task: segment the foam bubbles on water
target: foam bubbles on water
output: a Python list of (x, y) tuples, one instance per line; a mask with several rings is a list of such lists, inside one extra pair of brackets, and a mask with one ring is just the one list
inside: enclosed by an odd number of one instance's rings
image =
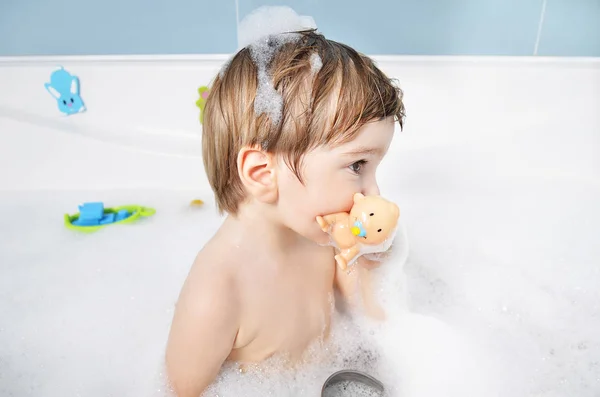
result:
[[(218, 228), (221, 220), (211, 210), (190, 210), (188, 203), (194, 195), (189, 192), (178, 194), (149, 193), (139, 190), (135, 192), (56, 192), (46, 195), (38, 193), (0, 193), (0, 216), (10, 224), (22, 226), (12, 229), (0, 227), (0, 366), (0, 395), (25, 397), (70, 395), (91, 397), (112, 396), (152, 396), (163, 392), (162, 365), (166, 340), (177, 295), (199, 248), (189, 244), (190, 236), (208, 236)], [(78, 204), (87, 201), (102, 201), (108, 206), (133, 202), (157, 208), (156, 214), (127, 225), (111, 225), (93, 234), (78, 233), (63, 227), (62, 214), (76, 212)]]
[(237, 363), (229, 363), (224, 366), (214, 384), (204, 393), (208, 396), (235, 397), (242, 395), (250, 397), (262, 397), (267, 395), (288, 397), (309, 396), (319, 396), (324, 383), (331, 374), (340, 370), (350, 368), (368, 373), (377, 377), (379, 373), (377, 369), (381, 354), (378, 349), (372, 335), (362, 332), (360, 324), (348, 316), (336, 312), (332, 320), (332, 333), (327, 341), (317, 341), (309, 347), (304, 356), (301, 364), (292, 364), (283, 357), (279, 356), (274, 356), (259, 364), (246, 366), (243, 372)]
[[(530, 179), (503, 181), (494, 176), (500, 157), (491, 156), (474, 159), (471, 147), (441, 147), (402, 155), (381, 173), (398, 186), (386, 195), (404, 207), (403, 221), (410, 237), (410, 256), (406, 251), (405, 233), (398, 233), (391, 260), (373, 272), (378, 293), (389, 317), (383, 325), (337, 313), (333, 317), (331, 341), (313, 346), (308, 365), (298, 369), (283, 369), (281, 359), (275, 358), (242, 374), (234, 364), (225, 368), (214, 386), (221, 397), (318, 396), (325, 379), (340, 369), (357, 369), (382, 381), (389, 397), (487, 396), (596, 397), (600, 388), (600, 267), (600, 247), (595, 240), (600, 233), (600, 188), (573, 181), (549, 181)], [(168, 395), (162, 383), (164, 350), (173, 308), (185, 276), (201, 244), (209, 239), (221, 222), (212, 210), (189, 211), (189, 193), (139, 192), (1, 193), (0, 215), (10, 227), (0, 229), (0, 395), (31, 396), (80, 395), (88, 397)], [(75, 234), (62, 226), (61, 213), (72, 211), (79, 202), (93, 200), (109, 203), (138, 202), (158, 208), (156, 216), (127, 226), (109, 226), (102, 232), (90, 235)], [(494, 143), (493, 153), (505, 153), (511, 162), (516, 155)], [(480, 179), (472, 173), (486, 171)], [(396, 169), (411, 171), (403, 176)]]

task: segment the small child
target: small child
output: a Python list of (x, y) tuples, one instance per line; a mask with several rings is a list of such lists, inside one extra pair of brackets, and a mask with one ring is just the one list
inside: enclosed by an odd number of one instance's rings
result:
[[(396, 121), (402, 126), (404, 111), (402, 92), (370, 59), (347, 46), (327, 39), (313, 29), (274, 35), (241, 49), (215, 79), (205, 106), (202, 141), (204, 166), (220, 212), (228, 214), (221, 227), (198, 255), (182, 288), (171, 327), (166, 354), (167, 373), (172, 387), (179, 397), (198, 397), (215, 379), (225, 361), (258, 362), (281, 352), (292, 359), (299, 357), (313, 340), (327, 337), (336, 293), (353, 304), (358, 278), (369, 277), (367, 267), (358, 263), (357, 271), (343, 272), (337, 269), (328, 235), (322, 231), (315, 219), (321, 215), (350, 210), (355, 192), (371, 195), (380, 194), (375, 173), (391, 143)], [(373, 315), (381, 318), (381, 310), (366, 297), (363, 306)]]

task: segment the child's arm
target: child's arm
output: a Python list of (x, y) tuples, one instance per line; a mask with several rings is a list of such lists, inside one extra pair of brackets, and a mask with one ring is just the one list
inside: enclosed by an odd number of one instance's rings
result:
[(385, 320), (386, 316), (385, 311), (378, 300), (375, 292), (374, 279), (373, 281), (374, 276), (371, 270), (381, 264), (379, 263), (375, 264), (371, 261), (361, 256), (357, 261), (359, 265), (359, 284), (363, 307), (367, 315), (372, 318), (378, 320)]
[(378, 301), (374, 290), (372, 270), (384, 264), (389, 258), (393, 248), (393, 246), (384, 252), (374, 255), (363, 255), (358, 258), (352, 268), (345, 271), (336, 266), (335, 281), (335, 286), (344, 298), (347, 303), (352, 307), (360, 306), (366, 315), (377, 320), (384, 320), (386, 316), (383, 308)]
[(224, 362), (232, 350), (238, 330), (238, 307), (232, 280), (222, 274), (209, 274), (204, 270), (191, 272), (184, 286), (175, 311), (166, 352), (166, 369), (170, 384), (177, 397), (199, 397), (216, 378)]
[(360, 257), (350, 270), (345, 271), (336, 266), (335, 284), (338, 290), (345, 300), (348, 305), (352, 308), (360, 307), (366, 315), (374, 319), (381, 320), (385, 319), (385, 313), (383, 309), (376, 299), (375, 293), (373, 289), (373, 284), (371, 271), (366, 267), (361, 264), (361, 259)]

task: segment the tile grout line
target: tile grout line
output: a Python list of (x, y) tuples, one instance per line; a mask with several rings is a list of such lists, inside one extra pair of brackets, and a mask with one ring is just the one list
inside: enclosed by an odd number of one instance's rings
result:
[(537, 56), (543, 26), (544, 22), (547, 0), (543, 0), (542, 5), (542, 7), (540, 17), (538, 24), (538, 28), (534, 47), (533, 56)]

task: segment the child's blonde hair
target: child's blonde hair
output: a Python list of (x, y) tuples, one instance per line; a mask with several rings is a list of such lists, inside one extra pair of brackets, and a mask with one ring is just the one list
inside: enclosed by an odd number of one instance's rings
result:
[[(273, 52), (265, 68), (261, 64), (260, 54), (250, 46), (241, 49), (215, 79), (210, 90), (204, 111), (202, 145), (204, 166), (220, 212), (236, 214), (240, 205), (247, 197), (238, 173), (236, 156), (243, 147), (260, 147), (267, 152), (282, 156), (290, 168), (302, 182), (300, 167), (302, 156), (310, 150), (321, 145), (342, 143), (352, 140), (364, 124), (392, 116), (403, 126), (404, 110), (401, 90), (368, 58), (348, 46), (327, 39), (313, 30), (292, 33), (297, 39), (273, 41), (264, 47)], [(265, 109), (265, 101), (271, 103), (271, 109)], [(265, 88), (265, 76), (269, 82)], [(270, 87), (272, 97), (268, 97)]]

